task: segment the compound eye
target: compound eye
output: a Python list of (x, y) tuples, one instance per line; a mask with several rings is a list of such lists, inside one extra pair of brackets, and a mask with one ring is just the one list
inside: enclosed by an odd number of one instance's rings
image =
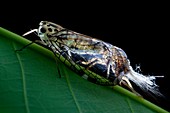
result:
[(56, 29), (53, 30), (56, 32), (58, 32), (58, 30)]
[(41, 29), (40, 27), (40, 32), (43, 33), (47, 32), (46, 31), (46, 30), (43, 26)]
[(50, 28), (47, 29), (49, 30), (47, 31), (52, 32), (52, 29)]

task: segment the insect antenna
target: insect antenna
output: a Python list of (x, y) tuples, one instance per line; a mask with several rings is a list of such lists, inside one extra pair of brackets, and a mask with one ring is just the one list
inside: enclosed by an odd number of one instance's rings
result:
[(38, 37), (37, 33), (37, 29), (32, 29), (34, 30), (31, 30), (23, 34), (22, 36), (25, 36), (34, 32)]
[[(21, 51), (26, 48), (32, 44), (36, 42), (36, 41), (37, 40), (33, 41), (30, 43), (17, 50), (14, 51), (16, 52)], [(30, 35), (28, 34), (35, 33), (38, 37), (37, 33), (37, 29), (32, 29), (34, 30), (31, 30), (27, 32), (22, 35), (23, 36)]]

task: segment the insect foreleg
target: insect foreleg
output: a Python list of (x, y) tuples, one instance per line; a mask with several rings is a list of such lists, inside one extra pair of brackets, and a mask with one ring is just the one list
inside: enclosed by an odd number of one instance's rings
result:
[(41, 41), (42, 40), (36, 40), (33, 42), (35, 42), (42, 45), (46, 45), (46, 43)]
[(15, 50), (15, 52), (22, 51), (23, 50), (34, 43), (38, 43), (44, 45), (45, 45), (45, 43), (39, 40), (34, 40), (36, 41), (33, 41), (30, 43), (17, 50)]
[(36, 42), (34, 41), (32, 41), (32, 42), (28, 44), (17, 50), (14, 51), (16, 52), (21, 51), (29, 46), (34, 43)]

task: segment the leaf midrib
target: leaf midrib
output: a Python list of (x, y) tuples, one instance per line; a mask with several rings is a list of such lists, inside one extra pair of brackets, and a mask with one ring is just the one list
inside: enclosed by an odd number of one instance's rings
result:
[[(24, 102), (25, 102), (26, 113), (30, 113), (29, 105), (27, 95), (26, 85), (26, 81), (25, 74), (23, 66), (20, 55), (16, 52), (16, 55), (20, 66), (22, 79), (23, 89)], [(14, 51), (17, 50), (17, 49), (14, 43), (13, 44)]]

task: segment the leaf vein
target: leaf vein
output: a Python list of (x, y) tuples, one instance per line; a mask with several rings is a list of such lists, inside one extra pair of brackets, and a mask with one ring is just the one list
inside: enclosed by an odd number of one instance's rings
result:
[[(70, 91), (75, 103), (77, 108), (79, 112), (79, 113), (83, 113), (79, 105), (74, 93), (69, 80), (69, 75), (68, 77), (67, 73), (65, 73), (66, 77), (66, 80)], [(65, 71), (64, 70), (64, 72), (65, 72)]]
[[(17, 53), (16, 54), (21, 70), (22, 79), (23, 87), (23, 94), (25, 103), (26, 111), (27, 113), (31, 113), (30, 112), (28, 101), (27, 95), (26, 84), (26, 80), (25, 76), (24, 72), (25, 74), (23, 66), (20, 55)], [(17, 49), (14, 43), (13, 42), (13, 46), (14, 50), (18, 50)]]

